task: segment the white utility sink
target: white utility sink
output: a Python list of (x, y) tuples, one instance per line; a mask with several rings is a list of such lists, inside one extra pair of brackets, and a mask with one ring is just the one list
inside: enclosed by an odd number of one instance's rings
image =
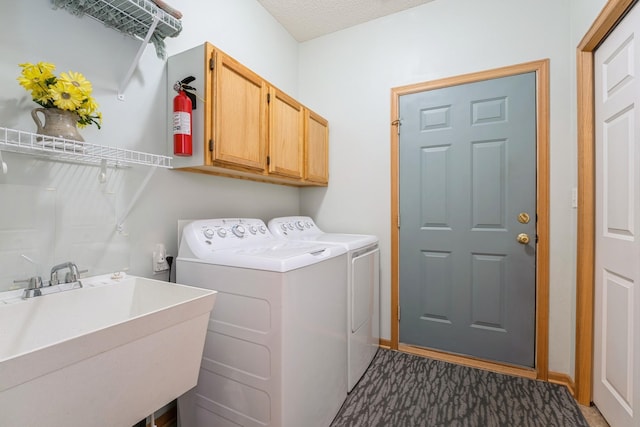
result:
[(122, 277), (106, 275), (82, 280), (83, 288), (23, 300), (19, 298), (0, 300), (0, 426), (17, 427), (43, 425), (55, 427), (98, 426), (130, 427), (196, 385), (208, 321), (216, 296), (214, 291), (132, 276)]

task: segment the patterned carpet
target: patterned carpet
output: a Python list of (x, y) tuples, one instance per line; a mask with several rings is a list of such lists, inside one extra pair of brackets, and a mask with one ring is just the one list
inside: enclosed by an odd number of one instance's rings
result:
[(488, 427), (501, 426), (508, 427), (589, 427), (577, 405), (565, 387), (545, 382), (499, 374), (384, 349), (380, 349), (366, 373), (348, 397), (331, 425), (333, 427), (424, 427), (441, 426)]

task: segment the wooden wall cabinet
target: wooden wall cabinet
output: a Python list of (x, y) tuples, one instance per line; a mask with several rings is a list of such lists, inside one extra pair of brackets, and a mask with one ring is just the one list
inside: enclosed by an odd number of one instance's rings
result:
[[(298, 186), (328, 186), (328, 122), (237, 61), (208, 43), (170, 57), (167, 64), (168, 85), (172, 88), (174, 83), (190, 75), (197, 78), (191, 85), (196, 88), (196, 92), (205, 102), (199, 101), (193, 113), (193, 155), (189, 157), (174, 156), (174, 168), (189, 171)], [(169, 147), (173, 154), (173, 133), (169, 129)], [(175, 91), (169, 90), (169, 101), (176, 95)], [(169, 108), (169, 123), (172, 123), (172, 108)]]
[(320, 185), (328, 185), (329, 172), (328, 167), (328, 145), (329, 143), (328, 124), (327, 120), (310, 110), (306, 110), (305, 113), (305, 175), (304, 177), (306, 181), (316, 183)]
[(305, 110), (302, 105), (284, 93), (272, 87), (269, 94), (269, 154), (268, 159), (269, 173), (294, 179), (302, 179), (304, 174), (304, 166), (303, 162), (304, 152), (304, 118)]
[(267, 83), (259, 76), (230, 57), (217, 50), (211, 50), (209, 63), (211, 68), (208, 76), (209, 86), (207, 97), (212, 103), (208, 101), (206, 106), (210, 124), (205, 132), (205, 141), (194, 142), (207, 144), (211, 141), (209, 165), (234, 166), (263, 173), (266, 169), (267, 122), (266, 98), (268, 94)]

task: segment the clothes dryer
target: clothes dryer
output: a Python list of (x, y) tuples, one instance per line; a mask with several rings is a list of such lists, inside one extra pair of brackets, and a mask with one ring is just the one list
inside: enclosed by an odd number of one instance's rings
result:
[(371, 362), (379, 347), (380, 332), (379, 325), (379, 255), (378, 238), (373, 235), (329, 233), (322, 231), (309, 216), (291, 216), (275, 218), (269, 221), (268, 226), (271, 232), (275, 235), (290, 241), (314, 242), (320, 244), (328, 243), (341, 245), (348, 251), (347, 256), (348, 265), (347, 272), (347, 361), (348, 391), (350, 392), (362, 376)]
[(184, 226), (176, 264), (177, 282), (218, 291), (216, 307), (212, 310), (197, 387), (178, 399), (179, 418), (182, 427), (206, 427), (222, 425), (297, 427), (303, 426), (326, 427), (331, 423), (347, 395), (346, 366), (346, 332), (343, 325), (346, 320), (346, 249), (341, 246), (317, 242), (290, 242), (274, 237), (260, 219), (212, 219), (193, 221)]

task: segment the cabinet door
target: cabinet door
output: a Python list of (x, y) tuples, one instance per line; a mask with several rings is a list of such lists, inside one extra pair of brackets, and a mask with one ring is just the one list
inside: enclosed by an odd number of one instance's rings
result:
[(329, 146), (328, 129), (328, 124), (327, 120), (310, 110), (306, 110), (305, 119), (305, 180), (320, 184), (328, 184), (328, 177), (329, 173), (328, 162), (328, 150)]
[(303, 175), (303, 150), (304, 128), (304, 111), (302, 106), (292, 98), (272, 86), (270, 90), (269, 113), (269, 174), (301, 179)]
[(222, 52), (216, 50), (214, 70), (215, 76), (214, 88), (215, 100), (213, 112), (214, 120), (213, 162), (228, 165), (232, 165), (259, 171), (264, 171), (266, 167), (266, 139), (267, 135), (266, 126), (266, 106), (267, 86), (265, 81), (253, 72)]

